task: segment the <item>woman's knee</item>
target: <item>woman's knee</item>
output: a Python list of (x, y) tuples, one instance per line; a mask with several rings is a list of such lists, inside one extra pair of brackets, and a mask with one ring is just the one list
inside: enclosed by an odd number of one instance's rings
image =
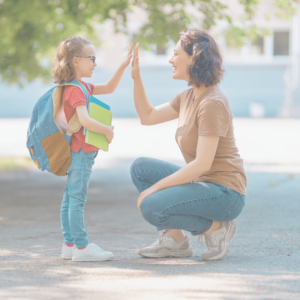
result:
[(146, 163), (147, 158), (145, 157), (139, 157), (141, 158), (137, 158), (132, 164), (130, 168), (130, 170), (131, 176), (135, 175), (141, 170), (139, 169), (143, 169), (143, 167)]
[(158, 212), (156, 211), (155, 206), (151, 198), (151, 195), (143, 200), (140, 206), (140, 208), (143, 218), (149, 223), (155, 226), (156, 226), (158, 222), (157, 215), (158, 217)]

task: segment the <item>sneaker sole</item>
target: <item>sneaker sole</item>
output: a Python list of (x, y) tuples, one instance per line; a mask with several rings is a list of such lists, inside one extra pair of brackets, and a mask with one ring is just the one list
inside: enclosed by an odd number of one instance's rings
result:
[(76, 258), (72, 257), (72, 261), (81, 262), (97, 261), (105, 261), (113, 259), (113, 256), (109, 256), (111, 257), (99, 258)]
[(70, 256), (62, 254), (61, 257), (63, 259), (68, 260), (72, 260), (72, 256)]
[(218, 255), (214, 257), (210, 258), (203, 258), (201, 259), (211, 261), (215, 260), (218, 260), (226, 256), (226, 255), (229, 251), (230, 244), (230, 240), (231, 240), (234, 234), (236, 229), (236, 225), (234, 221), (233, 221), (232, 225), (229, 229), (225, 238), (225, 246), (223, 251)]
[(144, 257), (155, 258), (173, 257), (181, 258), (188, 257), (192, 256), (194, 252), (192, 248), (191, 247), (187, 249), (182, 251), (183, 250), (177, 251), (169, 251), (154, 253), (140, 253), (138, 252), (139, 255)]

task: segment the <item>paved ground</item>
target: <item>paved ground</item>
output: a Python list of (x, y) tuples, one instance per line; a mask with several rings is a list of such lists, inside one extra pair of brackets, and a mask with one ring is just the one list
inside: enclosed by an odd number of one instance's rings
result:
[[(62, 239), (60, 228), (59, 211), (65, 180), (50, 174), (33, 170), (8, 173), (0, 173), (0, 230), (1, 234), (0, 257), (0, 299), (151, 299), (300, 299), (300, 242), (299, 237), (300, 185), (299, 156), (299, 137), (294, 134), (300, 122), (294, 119), (290, 122), (258, 120), (254, 121), (241, 119), (236, 122), (238, 142), (247, 166), (248, 185), (246, 207), (237, 221), (237, 231), (232, 241), (230, 251), (224, 259), (216, 262), (203, 262), (200, 257), (205, 248), (204, 243), (198, 244), (196, 237), (191, 239), (195, 252), (194, 256), (186, 259), (145, 259), (137, 255), (137, 249), (153, 242), (157, 237), (155, 230), (143, 220), (136, 209), (137, 194), (130, 180), (128, 169), (134, 157), (145, 155), (167, 159), (181, 163), (172, 134), (170, 140), (167, 134), (170, 127), (165, 123), (158, 132), (158, 127), (153, 127), (155, 134), (150, 134), (150, 128), (146, 128), (142, 136), (140, 127), (135, 120), (123, 120), (123, 124), (109, 153), (101, 153), (97, 159), (90, 186), (87, 206), (85, 211), (86, 227), (90, 240), (115, 254), (114, 261), (99, 263), (77, 263), (61, 260), (59, 256)], [(141, 147), (137, 150), (134, 146), (131, 155), (124, 136), (119, 133), (136, 133)], [(5, 137), (3, 128), (8, 128), (6, 121), (2, 121), (0, 134)], [(161, 147), (161, 153), (156, 147)]]

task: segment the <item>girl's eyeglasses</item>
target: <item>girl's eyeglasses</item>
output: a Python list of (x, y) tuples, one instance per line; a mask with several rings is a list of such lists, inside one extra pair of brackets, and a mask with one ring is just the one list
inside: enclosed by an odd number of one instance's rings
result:
[(94, 56), (74, 56), (77, 57), (90, 58), (92, 59), (93, 64), (95, 64), (96, 57)]

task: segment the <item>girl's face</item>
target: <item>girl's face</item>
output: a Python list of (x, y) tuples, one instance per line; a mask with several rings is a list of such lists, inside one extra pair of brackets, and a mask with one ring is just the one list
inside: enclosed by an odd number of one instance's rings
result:
[(174, 53), (172, 57), (169, 61), (169, 63), (171, 63), (173, 67), (173, 71), (172, 78), (174, 79), (178, 79), (182, 80), (189, 81), (189, 76), (187, 70), (188, 66), (192, 64), (192, 56), (191, 56), (181, 47), (181, 43), (179, 40), (174, 49)]
[[(79, 56), (73, 58), (73, 63), (75, 67), (77, 77), (81, 79), (83, 77), (91, 77), (94, 69), (97, 65), (94, 61), (93, 63), (93, 58), (95, 58), (95, 50), (94, 46), (89, 44), (90, 45), (85, 45), (81, 55), (80, 54), (81, 57), (77, 57)], [(83, 57), (81, 56), (93, 56), (88, 58), (87, 57)]]

